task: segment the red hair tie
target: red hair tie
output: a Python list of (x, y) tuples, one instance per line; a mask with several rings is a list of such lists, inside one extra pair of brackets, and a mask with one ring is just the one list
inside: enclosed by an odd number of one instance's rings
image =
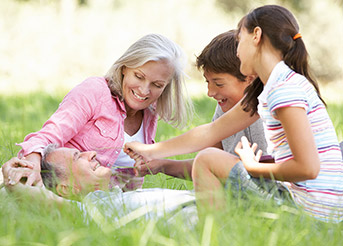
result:
[(299, 33), (297, 33), (297, 34), (293, 36), (293, 40), (295, 40), (302, 37), (303, 36)]

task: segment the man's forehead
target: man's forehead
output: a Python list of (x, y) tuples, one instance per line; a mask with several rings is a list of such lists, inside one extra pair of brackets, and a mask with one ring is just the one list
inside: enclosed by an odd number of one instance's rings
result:
[(49, 154), (46, 159), (48, 160), (46, 161), (54, 161), (58, 162), (63, 161), (61, 162), (68, 160), (72, 160), (74, 153), (78, 153), (79, 152), (77, 149), (73, 149), (69, 148), (61, 147), (62, 148), (58, 148)]

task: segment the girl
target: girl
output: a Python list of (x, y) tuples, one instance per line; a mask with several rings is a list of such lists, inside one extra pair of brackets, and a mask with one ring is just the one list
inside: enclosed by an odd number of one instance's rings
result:
[[(212, 123), (198, 127), (170, 141), (159, 143), (154, 146), (142, 146), (135, 144), (127, 144), (127, 148), (136, 152), (131, 155), (136, 158), (140, 155), (146, 158), (150, 158), (162, 155), (179, 154), (198, 150), (204, 148), (207, 144), (229, 135), (255, 120), (260, 116), (264, 121), (269, 139), (273, 145), (272, 152), (276, 163), (266, 164), (259, 163), (260, 150), (255, 155), (256, 144), (250, 145), (244, 136), (236, 148), (236, 152), (240, 155), (240, 159), (216, 149), (207, 149), (202, 151), (197, 155), (194, 165), (192, 174), (196, 191), (206, 193), (210, 204), (218, 206), (222, 204), (223, 190), (221, 182), (227, 180), (238, 180), (243, 190), (259, 185), (253, 177), (263, 177), (269, 179), (276, 179), (275, 186), (286, 187), (297, 205), (302, 208), (308, 214), (321, 220), (339, 222), (343, 220), (343, 167), (341, 154), (336, 134), (321, 98), (316, 81), (309, 75), (308, 56), (294, 16), (286, 9), (280, 6), (268, 5), (256, 9), (244, 17), (239, 24), (239, 29), (237, 54), (241, 62), (240, 71), (246, 75), (256, 75), (260, 78), (256, 80), (247, 88), (247, 93), (241, 104), (237, 106)], [(177, 147), (166, 152), (172, 145)], [(200, 141), (206, 137), (208, 141)], [(265, 196), (265, 191), (260, 193)]]
[[(183, 69), (185, 57), (183, 52), (177, 44), (162, 35), (150, 34), (143, 37), (130, 46), (126, 52), (114, 63), (105, 76), (88, 78), (69, 92), (64, 99), (57, 110), (44, 125), (42, 129), (25, 137), (24, 142), (19, 144), (22, 148), (19, 153), (20, 158), (25, 157), (26, 161), (31, 161), (36, 170), (40, 171), (41, 152), (44, 147), (51, 143), (57, 144), (61, 147), (75, 148), (81, 151), (88, 151), (93, 150), (97, 151), (97, 158), (101, 165), (113, 170), (118, 185), (124, 190), (131, 190), (141, 187), (144, 179), (135, 177), (132, 169), (134, 162), (121, 150), (126, 141), (137, 140), (147, 144), (152, 143), (155, 135), (158, 117), (176, 125), (182, 125), (187, 118), (189, 104), (184, 100), (183, 89)], [(27, 181), (28, 185), (42, 183), (38, 171), (36, 175), (29, 176)], [(114, 168), (117, 166), (123, 166), (128, 168)]]

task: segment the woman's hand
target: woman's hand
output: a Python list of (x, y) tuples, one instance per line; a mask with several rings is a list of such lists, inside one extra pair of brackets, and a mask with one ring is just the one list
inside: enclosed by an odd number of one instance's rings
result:
[(244, 135), (241, 139), (241, 143), (240, 141), (235, 148), (235, 151), (239, 156), (245, 167), (248, 172), (258, 165), (262, 153), (261, 149), (260, 151), (259, 149), (255, 155), (255, 152), (257, 148), (257, 144), (255, 142), (251, 147), (248, 140)]
[(40, 169), (35, 168), (35, 163), (24, 159), (20, 159), (16, 157), (14, 157), (5, 163), (2, 167), (3, 176), (5, 185), (7, 186), (12, 185), (19, 183), (23, 178), (27, 178), (25, 184), (30, 186), (32, 185), (39, 186), (43, 186), (43, 183), (40, 174)]

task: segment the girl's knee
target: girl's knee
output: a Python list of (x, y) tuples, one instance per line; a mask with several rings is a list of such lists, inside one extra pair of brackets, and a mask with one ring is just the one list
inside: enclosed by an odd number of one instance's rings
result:
[(207, 148), (205, 149), (200, 151), (196, 156), (193, 163), (192, 172), (192, 178), (196, 178), (197, 176), (209, 171), (210, 171), (210, 167), (213, 163), (213, 158), (215, 155), (216, 148)]
[(192, 176), (193, 180), (198, 178), (203, 175), (212, 174), (219, 178), (227, 178), (231, 169), (240, 159), (236, 156), (235, 156), (217, 148), (208, 148), (199, 152), (195, 158), (193, 164), (192, 172)]
[(212, 148), (207, 148), (203, 150), (200, 151), (196, 156), (194, 160), (194, 164), (197, 167), (207, 165), (211, 162), (214, 155), (215, 155), (214, 153), (216, 148), (214, 148), (210, 147)]

